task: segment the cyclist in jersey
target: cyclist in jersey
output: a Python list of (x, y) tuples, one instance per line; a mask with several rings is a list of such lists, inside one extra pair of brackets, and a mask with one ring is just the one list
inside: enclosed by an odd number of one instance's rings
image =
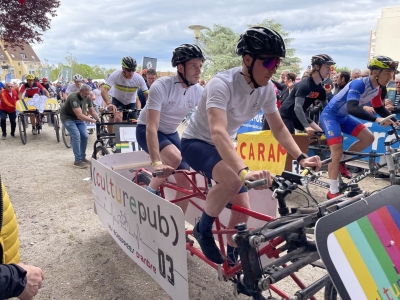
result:
[[(244, 180), (268, 179), (266, 184), (255, 189), (267, 189), (272, 183), (271, 174), (266, 170), (250, 170), (236, 152), (232, 139), (236, 136), (238, 128), (246, 122), (256, 116), (261, 109), (270, 125), (272, 132), (281, 145), (303, 166), (312, 166), (319, 169), (321, 165), (319, 157), (309, 157), (302, 153), (282, 121), (276, 105), (276, 97), (273, 84), (270, 80), (274, 74), (286, 52), (284, 42), (281, 36), (273, 30), (262, 27), (253, 27), (248, 29), (240, 36), (235, 52), (242, 57), (242, 66), (218, 73), (208, 82), (202, 94), (200, 102), (191, 118), (188, 126), (183, 134), (181, 144), (183, 157), (193, 169), (209, 178), (214, 179), (217, 183), (209, 192), (207, 196), (204, 210), (201, 218), (194, 228), (193, 233), (206, 257), (217, 264), (221, 264), (225, 259), (215, 243), (212, 233), (212, 226), (215, 219), (229, 202), (250, 209), (248, 192), (243, 186)], [(228, 228), (233, 228), (236, 224), (247, 221), (248, 217), (232, 210)], [(236, 263), (235, 243), (229, 235), (227, 253), (230, 263)]]
[(42, 85), (49, 93), (50, 97), (54, 97), (56, 96), (56, 92), (55, 87), (51, 84), (50, 84), (48, 79), (46, 78), (42, 78)]
[[(202, 65), (205, 59), (201, 49), (196, 45), (188, 44), (184, 44), (174, 49), (172, 60), (172, 66), (177, 68), (177, 74), (173, 76), (163, 77), (154, 82), (150, 89), (149, 98), (145, 107), (140, 114), (136, 131), (137, 141), (141, 148), (150, 154), (152, 165), (156, 171), (163, 171), (163, 175), (152, 179), (148, 188), (149, 191), (155, 193), (163, 181), (176, 169), (183, 169), (190, 170), (189, 165), (181, 158), (181, 143), (177, 129), (189, 111), (195, 108), (199, 102), (203, 88), (197, 83), (200, 77)], [(174, 175), (178, 185), (186, 188), (190, 188), (190, 184), (182, 174), (178, 173)], [(188, 200), (177, 203), (185, 213), (188, 204)], [(177, 198), (183, 197), (184, 194), (177, 192)]]
[(73, 77), (73, 79), (74, 83), (69, 84), (66, 89), (65, 92), (65, 98), (66, 98), (72, 93), (79, 91), (83, 83), (83, 77), (79, 74), (75, 74)]
[[(25, 97), (30, 98), (31, 98), (36, 94), (40, 95), (42, 90), (42, 92), (49, 98), (50, 96), (49, 92), (38, 82), (34, 82), (35, 78), (33, 74), (29, 74), (25, 76), (27, 81), (28, 82), (21, 85), (18, 95), (18, 99), (22, 99), (23, 94), (25, 93)], [(35, 115), (31, 114), (30, 113), (30, 117), (32, 128), (32, 134), (35, 135), (37, 134), (37, 131), (35, 127), (36, 125)]]
[[(137, 65), (136, 60), (129, 56), (122, 58), (121, 65), (122, 63), (122, 70), (116, 70), (108, 77), (106, 83), (102, 86), (101, 94), (107, 106), (112, 105), (113, 112), (118, 108), (135, 110), (133, 109), (141, 109), (140, 101), (136, 101), (136, 96), (138, 88), (141, 88), (147, 100), (148, 96), (148, 89), (143, 77), (135, 72)], [(114, 112), (114, 118), (109, 118), (109, 122), (122, 122), (122, 112)], [(113, 95), (111, 102), (108, 93), (111, 88), (113, 89), (112, 95)], [(114, 129), (113, 126), (109, 126), (108, 129), (109, 133), (113, 133)]]
[[(340, 159), (346, 159), (347, 157), (343, 155), (343, 141), (342, 132), (356, 137), (358, 140), (349, 147), (348, 151), (361, 151), (373, 143), (374, 136), (363, 123), (355, 118), (378, 123), (383, 119), (365, 111), (362, 106), (370, 102), (376, 113), (383, 117), (389, 116), (390, 112), (384, 108), (381, 96), (382, 91), (381, 86), (386, 86), (391, 79), (398, 66), (398, 62), (391, 59), (385, 56), (377, 56), (372, 58), (368, 66), (371, 71), (371, 76), (356, 79), (350, 82), (336, 95), (332, 99), (322, 112), (320, 119), (320, 123), (325, 133), (331, 153), (332, 162), (328, 166), (328, 173), (330, 181), (330, 189), (326, 197), (330, 199), (339, 195), (338, 178), (339, 169), (343, 177), (351, 177), (344, 163), (340, 163)], [(397, 120), (394, 119), (384, 122), (383, 126), (387, 126)]]
[(327, 97), (325, 89), (320, 83), (330, 76), (331, 66), (335, 64), (331, 57), (325, 54), (320, 54), (318, 55), (312, 56), (311, 63), (312, 69), (309, 77), (302, 80), (297, 84), (294, 87), (288, 98), (284, 101), (279, 111), (283, 121), (291, 134), (295, 134), (295, 129), (302, 131), (306, 131), (309, 136), (313, 136), (315, 131), (323, 131), (314, 121), (307, 117), (305, 112), (315, 101), (319, 100), (324, 108), (327, 103)]

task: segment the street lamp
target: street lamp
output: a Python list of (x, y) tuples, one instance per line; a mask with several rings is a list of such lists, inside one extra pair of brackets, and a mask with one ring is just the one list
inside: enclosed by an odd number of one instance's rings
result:
[(205, 29), (209, 29), (208, 27), (201, 25), (190, 25), (188, 28), (194, 31), (195, 44), (198, 45), (198, 41), (200, 37), (200, 31)]

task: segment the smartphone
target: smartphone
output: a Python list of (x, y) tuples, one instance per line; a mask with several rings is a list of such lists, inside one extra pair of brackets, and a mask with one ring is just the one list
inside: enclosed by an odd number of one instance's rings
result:
[(329, 84), (325, 84), (324, 87), (326, 89), (330, 89), (331, 87), (331, 85)]

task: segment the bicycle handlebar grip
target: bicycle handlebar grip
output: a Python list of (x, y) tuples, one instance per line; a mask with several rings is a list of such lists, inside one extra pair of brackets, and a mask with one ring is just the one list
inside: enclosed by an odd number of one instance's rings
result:
[(266, 185), (267, 183), (267, 179), (263, 178), (264, 179), (261, 179), (253, 181), (248, 181), (247, 179), (244, 183), (244, 186), (249, 190), (258, 186)]
[[(160, 176), (158, 175), (162, 175), (165, 173), (161, 170), (159, 171), (152, 172), (152, 176), (155, 177)], [(172, 174), (175, 174), (175, 171), (173, 171)]]
[(384, 122), (394, 117), (396, 117), (396, 115), (394, 114), (392, 114), (384, 118), (379, 122), (377, 123), (380, 125)]

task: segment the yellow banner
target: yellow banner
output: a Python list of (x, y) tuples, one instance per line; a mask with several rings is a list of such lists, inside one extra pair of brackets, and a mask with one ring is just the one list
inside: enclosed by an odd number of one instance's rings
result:
[(59, 105), (57, 100), (53, 98), (48, 98), (45, 103), (45, 107), (40, 107), (41, 108), (34, 106), (38, 104), (34, 101), (31, 100), (34, 98), (26, 98), (22, 100), (18, 100), (16, 103), (16, 108), (19, 112), (30, 111), (38, 109), (40, 110), (43, 108), (43, 110), (50, 110), (55, 111), (59, 110)]
[(274, 174), (281, 174), (285, 167), (287, 152), (277, 141), (269, 130), (267, 131), (263, 131), (251, 132), (238, 135), (237, 152), (251, 170), (267, 170)]

